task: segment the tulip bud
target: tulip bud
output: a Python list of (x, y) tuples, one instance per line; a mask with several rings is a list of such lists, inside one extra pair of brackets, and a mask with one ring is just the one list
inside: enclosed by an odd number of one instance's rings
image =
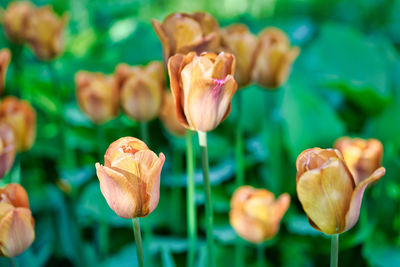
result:
[(169, 57), (179, 53), (185, 54), (193, 51), (199, 54), (203, 52), (216, 52), (219, 48), (220, 44), (219, 27), (218, 23), (214, 17), (207, 13), (199, 12), (190, 14), (184, 13), (173, 13), (166, 17), (162, 23), (155, 20), (152, 20), (153, 27), (163, 46), (164, 63), (168, 61)]
[(105, 161), (104, 166), (96, 163), (97, 176), (100, 182), (100, 188), (102, 193), (111, 209), (119, 216), (123, 218), (127, 218), (144, 217), (154, 211), (158, 204), (159, 200), (160, 175), (165, 159), (164, 153), (160, 153), (159, 157), (147, 147), (145, 143), (138, 139), (131, 137), (125, 137), (119, 139), (111, 144), (107, 150), (104, 157)]
[(120, 98), (122, 107), (125, 113), (134, 120), (139, 121), (149, 121), (157, 117), (161, 109), (163, 91), (165, 87), (165, 75), (164, 68), (161, 62), (154, 61), (143, 67), (137, 66), (133, 67), (123, 64), (118, 65), (116, 71), (116, 76), (120, 86), (121, 94)]
[(29, 103), (29, 102), (17, 99), (16, 97), (9, 96), (4, 98), (0, 105), (0, 120), (4, 121), (11, 126), (14, 132), (16, 140), (16, 148), (17, 152), (20, 152), (28, 150), (31, 148), (34, 142), (36, 134), (36, 112)]
[(3, 21), (4, 30), (7, 37), (10, 40), (17, 43), (23, 43), (26, 39), (26, 32), (28, 24), (28, 21), (32, 15), (34, 11), (34, 6), (30, 2), (26, 1), (17, 1), (15, 2), (11, 2), (7, 7), (4, 14)]
[(379, 140), (375, 139), (370, 139), (366, 140), (359, 138), (355, 138), (343, 137), (338, 139), (335, 143), (334, 147), (339, 150), (342, 154), (346, 163), (357, 182), (362, 181), (372, 174), (375, 170), (381, 166), (382, 159), (383, 153), (383, 145)]
[(171, 92), (167, 90), (164, 91), (163, 102), (159, 117), (168, 131), (174, 135), (178, 136), (182, 136), (186, 134), (186, 129), (182, 126), (178, 120), (176, 113), (175, 108), (173, 97)]
[(178, 119), (183, 126), (191, 130), (205, 132), (213, 130), (229, 115), (231, 107), (231, 100), (237, 88), (237, 84), (233, 77), (235, 66), (235, 57), (231, 54), (222, 52), (218, 55), (211, 53), (204, 53), (198, 56), (193, 52), (186, 55), (178, 54), (170, 58), (168, 62), (168, 69), (173, 96)]
[(64, 39), (63, 32), (66, 25), (68, 21), (68, 15), (64, 15), (60, 18), (49, 5), (44, 7), (35, 9), (32, 15), (29, 19), (27, 28), (26, 33), (26, 38), (35, 55), (42, 60), (51, 60), (61, 54), (64, 48)]
[(328, 235), (341, 233), (348, 230), (353, 227), (358, 220), (360, 209), (364, 191), (369, 184), (378, 180), (385, 174), (385, 168), (381, 167), (377, 169), (367, 178), (362, 181), (357, 181), (350, 172), (340, 152), (335, 149), (326, 149), (314, 148), (303, 151), (297, 159), (297, 194), (311, 225), (316, 229), (323, 232)]
[(5, 83), (6, 75), (7, 70), (11, 59), (11, 54), (9, 49), (5, 48), (0, 50), (0, 94), (3, 92)]
[(15, 158), (15, 139), (13, 131), (11, 127), (7, 124), (3, 122), (0, 122), (0, 179), (2, 178), (8, 173), (12, 166)]
[(289, 207), (290, 203), (290, 196), (286, 193), (282, 194), (277, 200), (275, 200), (274, 194), (264, 189), (256, 189), (250, 186), (240, 186), (234, 193), (231, 200), (230, 223), (239, 236), (252, 243), (261, 243), (274, 237), (277, 233), (279, 229), (281, 219)]
[(75, 75), (76, 93), (77, 101), (82, 110), (94, 123), (101, 124), (114, 118), (118, 115), (119, 107), (119, 91), (117, 86), (116, 79), (112, 76), (108, 76), (101, 73), (92, 73), (85, 71), (80, 71)]
[(235, 78), (241, 88), (242, 87), (247, 85), (250, 83), (251, 75), (251, 71), (254, 64), (254, 59), (255, 51), (257, 44), (257, 39), (248, 29), (246, 25), (240, 24), (233, 24), (221, 30), (221, 40), (222, 46), (224, 50), (230, 52), (235, 55), (237, 63)]
[(269, 27), (260, 33), (256, 50), (254, 66), (252, 72), (252, 80), (264, 87), (271, 89), (277, 88), (287, 81), (290, 72), (292, 64), (299, 54), (300, 50), (298, 47), (290, 47), (289, 39), (286, 34), (277, 28)]
[(0, 189), (0, 256), (10, 257), (14, 257), (20, 254), (28, 248), (33, 242), (35, 238), (34, 227), (34, 220), (31, 213), (27, 194), (24, 188), (17, 184), (9, 184), (4, 188)]

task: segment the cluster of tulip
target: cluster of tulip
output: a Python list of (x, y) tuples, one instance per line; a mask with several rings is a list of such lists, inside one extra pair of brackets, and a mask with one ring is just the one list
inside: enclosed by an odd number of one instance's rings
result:
[(51, 6), (35, 7), (31, 2), (25, 1), (18, 1), (10, 3), (4, 13), (3, 20), (3, 27), (9, 40), (18, 43), (25, 43), (29, 45), (36, 56), (42, 60), (52, 60), (63, 52), (64, 45), (63, 31), (68, 19), (68, 15), (59, 16), (54, 12)]

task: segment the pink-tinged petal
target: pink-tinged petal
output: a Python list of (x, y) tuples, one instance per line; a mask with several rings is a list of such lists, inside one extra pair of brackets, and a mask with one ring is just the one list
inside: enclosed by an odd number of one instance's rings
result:
[(35, 238), (34, 227), (34, 221), (31, 214), (30, 210), (26, 208), (10, 208), (11, 204), (5, 207), (4, 206), (8, 204), (1, 203), (0, 206), (0, 214), (3, 214), (0, 218), (0, 256), (14, 257), (20, 254), (28, 248), (33, 242)]
[(129, 181), (127, 177), (116, 171), (108, 167), (102, 166), (98, 163), (96, 163), (97, 176), (98, 176), (100, 183), (100, 188), (102, 193), (111, 209), (119, 216), (123, 218), (133, 218), (138, 216), (136, 215), (141, 213), (141, 209), (139, 197), (139, 189), (133, 185), (132, 181)]
[(354, 182), (347, 168), (341, 160), (332, 157), (324, 166), (323, 168), (315, 169), (305, 172), (299, 179), (297, 183), (297, 193), (304, 210), (308, 216), (320, 230), (329, 235), (343, 232), (346, 228), (345, 217), (350, 205), (352, 193), (354, 189)]
[(368, 185), (379, 180), (385, 173), (385, 167), (381, 167), (375, 171), (371, 176), (364, 180), (359, 184), (358, 184), (353, 193), (351, 197), (351, 200), (349, 209), (346, 215), (346, 221), (345, 230), (347, 230), (353, 227), (358, 220), (362, 201), (363, 195), (365, 190)]

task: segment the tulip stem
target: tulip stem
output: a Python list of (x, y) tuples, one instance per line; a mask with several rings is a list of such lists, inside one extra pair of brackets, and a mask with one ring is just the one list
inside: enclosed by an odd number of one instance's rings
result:
[(258, 246), (257, 244), (257, 252), (258, 266), (263, 267), (261, 266), (266, 266), (266, 265), (265, 248), (263, 244), (259, 244)]
[(237, 101), (237, 115), (238, 113), (236, 128), (236, 148), (235, 152), (236, 160), (236, 187), (238, 187), (244, 184), (245, 173), (244, 156), (243, 150), (244, 150), (243, 134), (242, 123), (242, 93), (238, 92), (236, 97)]
[(331, 257), (330, 266), (333, 267), (337, 267), (338, 265), (338, 261), (339, 243), (339, 234), (333, 234), (331, 238)]
[(244, 242), (239, 238), (236, 239), (235, 254), (235, 265), (238, 267), (243, 267), (245, 263), (245, 249)]
[(186, 145), (187, 177), (187, 227), (189, 242), (189, 251), (187, 261), (187, 266), (194, 266), (194, 262), (196, 250), (197, 238), (197, 223), (196, 214), (195, 191), (194, 169), (195, 167), (194, 155), (193, 144), (193, 136), (192, 131), (188, 130), (186, 132)]
[(21, 182), (21, 155), (16, 155), (14, 165), (14, 169), (11, 176), (11, 182), (13, 183), (20, 184)]
[(209, 167), (207, 147), (207, 136), (205, 132), (198, 131), (198, 133), (202, 159), (202, 164), (204, 183), (205, 196), (206, 200), (205, 202), (206, 220), (206, 233), (208, 248), (208, 266), (214, 266), (214, 258), (213, 229), (213, 213), (211, 197), (211, 190), (209, 172)]
[(142, 141), (146, 143), (147, 146), (151, 145), (149, 143), (149, 140), (150, 142), (149, 138), (148, 123), (143, 121), (141, 122), (140, 123), (140, 128)]
[(10, 257), (11, 265), (13, 267), (18, 267), (19, 266), (18, 263), (14, 257), (12, 257), (11, 259)]
[(135, 239), (136, 244), (137, 254), (138, 266), (140, 267), (144, 267), (143, 251), (142, 244), (142, 240), (141, 236), (140, 227), (139, 218), (133, 218), (132, 220)]

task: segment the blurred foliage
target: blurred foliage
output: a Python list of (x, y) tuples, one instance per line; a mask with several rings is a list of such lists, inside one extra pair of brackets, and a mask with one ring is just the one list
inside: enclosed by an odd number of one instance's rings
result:
[[(31, 102), (38, 112), (38, 134), (33, 150), (20, 155), (22, 184), (27, 189), (36, 223), (36, 239), (32, 247), (17, 258), (21, 266), (130, 266), (137, 261), (130, 221), (119, 218), (108, 207), (100, 192), (94, 162), (103, 162), (103, 155), (108, 144), (122, 136), (139, 136), (138, 124), (121, 115), (116, 119), (97, 128), (77, 107), (75, 99), (74, 74), (81, 69), (111, 73), (119, 62), (135, 65), (161, 59), (161, 45), (150, 24), (151, 19), (161, 20), (172, 11), (207, 11), (216, 16), (222, 26), (235, 22), (246, 23), (255, 34), (264, 27), (273, 25), (282, 28), (302, 50), (287, 84), (274, 93), (253, 85), (239, 92), (244, 100), (246, 159), (246, 183), (270, 189), (275, 193), (289, 192), (292, 197), (292, 205), (283, 220), (279, 235), (265, 245), (269, 266), (327, 266), (330, 240), (310, 227), (297, 199), (295, 189), (295, 159), (302, 150), (314, 146), (331, 147), (335, 139), (343, 135), (378, 138), (383, 142), (385, 151), (383, 164), (388, 172), (379, 183), (367, 190), (358, 224), (340, 237), (340, 261), (341, 266), (400, 266), (400, 59), (400, 0), (325, 0), (259, 0), (249, 1), (227, 0), (218, 1), (150, 0), (69, 0), (36, 0), (35, 5), (51, 4), (59, 15), (68, 11), (70, 19), (66, 33), (66, 50), (62, 57), (50, 63), (38, 61), (27, 47), (9, 43), (0, 29), (0, 45), (11, 49), (13, 58), (7, 75), (5, 95), (16, 95)], [(163, 151), (167, 159), (162, 175), (160, 203), (156, 211), (141, 222), (152, 229), (153, 235), (144, 239), (151, 244), (150, 253), (156, 266), (184, 266), (187, 248), (185, 195), (186, 179), (184, 171), (185, 141), (168, 135), (159, 121), (150, 122), (151, 148), (156, 152)], [(234, 100), (232, 113), (224, 123), (208, 136), (215, 212), (215, 229), (217, 266), (232, 266), (236, 236), (228, 222), (229, 202), (234, 188), (234, 131), (237, 112)], [(201, 174), (200, 168), (196, 173), (200, 236), (197, 258), (198, 266), (205, 266), (204, 213)], [(98, 241), (102, 222), (109, 225), (109, 256), (105, 259), (99, 256)], [(256, 265), (256, 247), (246, 242), (246, 261), (250, 267)], [(2, 183), (7, 182), (19, 170), (13, 170)], [(0, 266), (8, 266), (8, 259), (0, 259)], [(0, 2), (3, 8), (8, 5), (8, 0)], [(195, 153), (199, 162), (200, 150)]]

